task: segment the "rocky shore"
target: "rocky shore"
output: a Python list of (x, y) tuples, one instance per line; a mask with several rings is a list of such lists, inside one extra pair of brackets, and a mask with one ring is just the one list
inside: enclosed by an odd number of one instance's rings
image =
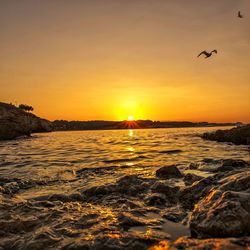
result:
[(247, 125), (245, 126), (233, 128), (229, 130), (218, 130), (214, 132), (206, 133), (204, 133), (202, 137), (205, 139), (210, 140), (212, 140), (220, 142), (230, 142), (238, 145), (242, 144), (243, 145), (250, 145), (250, 125)]
[(50, 132), (52, 129), (52, 125), (48, 120), (42, 119), (38, 117), (33, 114), (26, 112), (10, 104), (0, 102), (0, 140), (3, 140), (14, 139), (21, 136), (30, 136), (32, 132), (33, 133), (42, 132)]
[[(16, 178), (0, 178), (0, 249), (63, 249), (67, 250), (84, 249), (153, 249), (250, 249), (250, 164), (242, 160), (225, 159), (216, 161), (204, 159), (200, 164), (191, 164), (182, 169), (174, 165), (161, 167), (157, 170), (154, 177), (143, 177), (139, 175), (128, 175), (121, 177), (113, 183), (88, 187), (80, 186), (70, 193), (66, 192), (47, 195), (40, 193), (35, 197), (23, 199), (22, 193), (42, 186), (67, 185), (85, 178), (95, 172), (96, 176), (104, 174), (110, 168), (82, 169), (75, 172), (75, 180), (57, 180), (43, 181), (32, 178), (28, 181)], [(170, 231), (166, 232), (165, 228), (173, 227), (172, 233), (179, 233), (174, 236)], [(191, 172), (195, 170), (198, 173), (204, 172), (207, 177)]]

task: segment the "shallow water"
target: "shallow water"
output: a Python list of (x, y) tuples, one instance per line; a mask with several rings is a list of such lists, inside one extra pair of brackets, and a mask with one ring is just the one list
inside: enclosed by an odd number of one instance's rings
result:
[[(237, 146), (230, 144), (205, 141), (199, 137), (201, 133), (218, 129), (219, 128), (181, 128), (177, 129), (158, 129), (136, 130), (92, 131), (57, 132), (51, 133), (37, 134), (29, 139), (23, 139), (12, 141), (0, 142), (0, 174), (10, 176), (28, 178), (32, 175), (33, 178), (46, 178), (72, 179), (76, 170), (85, 168), (94, 169), (94, 172), (89, 171), (85, 183), (92, 182), (93, 178), (97, 177), (95, 182), (101, 184), (111, 181), (125, 174), (130, 174), (153, 175), (156, 168), (166, 165), (173, 164), (184, 166), (192, 162), (196, 163), (201, 161), (205, 158), (219, 159), (230, 158), (235, 158), (249, 160), (249, 155), (246, 146)], [(104, 167), (105, 171), (97, 170)]]
[[(24, 218), (32, 216), (39, 219), (40, 226), (35, 226), (35, 229), (44, 231), (45, 226), (59, 237), (67, 229), (90, 239), (109, 228), (122, 233), (117, 223), (124, 212), (143, 213), (144, 225), (133, 226), (125, 231), (147, 234), (151, 231), (161, 233), (163, 238), (167, 237), (164, 233), (169, 234), (170, 238), (174, 239), (182, 235), (188, 235), (187, 230), (181, 223), (175, 223), (155, 217), (153, 222), (149, 215), (155, 213), (154, 209), (144, 205), (141, 200), (132, 196), (126, 201), (116, 206), (115, 196), (109, 200), (98, 200), (98, 196), (94, 201), (80, 203), (69, 200), (65, 206), (64, 198), (50, 197), (56, 194), (70, 195), (92, 187), (111, 184), (128, 175), (136, 175), (143, 178), (155, 178), (155, 171), (160, 167), (172, 164), (177, 164), (183, 173), (194, 173), (205, 177), (210, 174), (204, 170), (211, 167), (210, 161), (214, 164), (215, 160), (231, 158), (249, 160), (249, 153), (246, 146), (238, 146), (226, 143), (220, 143), (209, 141), (205, 141), (199, 137), (204, 132), (213, 131), (219, 128), (205, 128), (152, 129), (138, 130), (92, 131), (57, 132), (52, 133), (36, 134), (31, 138), (0, 142), (0, 176), (2, 185), (9, 188), (8, 201), (4, 206), (10, 206), (13, 210), (10, 215), (7, 211), (0, 210), (0, 219), (7, 217), (15, 222), (15, 218)], [(47, 222), (40, 218), (37, 211), (41, 211), (44, 216), (55, 217), (58, 224)], [(201, 164), (200, 168), (193, 170), (187, 169), (190, 163)], [(180, 186), (184, 185), (181, 180), (173, 180), (173, 185)], [(139, 208), (135, 211), (130, 209), (127, 202), (134, 202), (133, 206)], [(76, 223), (73, 228), (72, 223), (79, 220), (84, 220), (84, 226)], [(48, 200), (54, 204), (45, 205), (41, 202)], [(27, 232), (27, 237), (30, 237), (30, 232)], [(53, 206), (52, 210), (46, 206)], [(25, 233), (21, 237), (26, 238)]]

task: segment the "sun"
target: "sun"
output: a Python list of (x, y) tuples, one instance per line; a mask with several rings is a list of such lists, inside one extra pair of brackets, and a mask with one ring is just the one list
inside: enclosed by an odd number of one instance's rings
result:
[(128, 121), (133, 121), (134, 119), (135, 118), (131, 115), (128, 116)]

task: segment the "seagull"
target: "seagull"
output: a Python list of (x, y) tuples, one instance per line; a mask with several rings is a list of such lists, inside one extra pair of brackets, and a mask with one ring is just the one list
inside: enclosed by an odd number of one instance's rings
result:
[(211, 57), (213, 53), (217, 53), (216, 54), (218, 53), (216, 49), (212, 50), (214, 51), (209, 52), (205, 51), (205, 50), (200, 53), (197, 57), (201, 56), (203, 53), (205, 56), (205, 58), (207, 58)]
[(238, 16), (239, 18), (243, 18), (243, 16), (241, 12), (242, 11), (238, 11)]

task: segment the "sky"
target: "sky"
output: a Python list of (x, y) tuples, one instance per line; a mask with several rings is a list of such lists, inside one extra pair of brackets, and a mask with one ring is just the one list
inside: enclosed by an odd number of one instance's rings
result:
[[(133, 115), (134, 119), (146, 119), (168, 121), (184, 121), (236, 122), (234, 121), (250, 122), (250, 0), (211, 0), (207, 1), (195, 0), (66, 0), (0, 0), (0, 101), (18, 104), (22, 103), (33, 105), (35, 114), (51, 120), (59, 119), (76, 120), (123, 120)], [(201, 51), (217, 49), (218, 53), (207, 59), (196, 57)], [(240, 9), (245, 18), (238, 18), (237, 13)]]

